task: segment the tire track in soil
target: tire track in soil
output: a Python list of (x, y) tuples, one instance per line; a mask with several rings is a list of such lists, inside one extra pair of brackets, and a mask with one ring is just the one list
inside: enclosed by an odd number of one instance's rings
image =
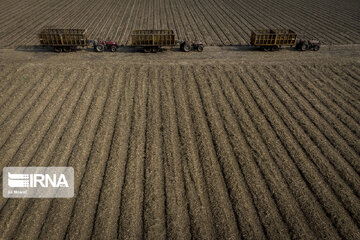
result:
[(146, 156), (144, 164), (145, 170), (144, 195), (143, 209), (144, 215), (143, 219), (144, 221), (144, 233), (143, 237), (146, 239), (166, 239), (166, 221), (165, 198), (164, 159), (162, 153), (163, 138), (162, 137), (162, 120), (161, 116), (162, 108), (161, 103), (163, 102), (160, 95), (161, 78), (159, 78), (160, 69), (156, 67), (154, 68), (149, 68), (149, 76), (148, 80), (149, 88), (149, 96), (147, 108), (148, 114), (147, 113)]
[(284, 220), (289, 228), (291, 238), (299, 239), (304, 238), (311, 239), (315, 239), (314, 232), (311, 230), (303, 213), (290, 190), (279, 168), (271, 154), (264, 140), (263, 133), (258, 131), (249, 117), (247, 116), (247, 122), (238, 124), (237, 119), (230, 103), (223, 94), (221, 86), (217, 80), (223, 77), (214, 73), (222, 73), (218, 69), (206, 67), (205, 72), (209, 77), (210, 82), (209, 86), (211, 90), (213, 98), (218, 100), (220, 104), (217, 104), (219, 112), (223, 119), (225, 129), (232, 145), (236, 156), (243, 161), (251, 161), (257, 170), (251, 171), (251, 168), (246, 166), (242, 169), (249, 169), (249, 171), (258, 174), (257, 178), (262, 175), (264, 180), (262, 187), (268, 188), (274, 199), (278, 209)]
[[(189, 200), (189, 207), (191, 226), (191, 237), (195, 239), (215, 239), (216, 235), (215, 230), (215, 225), (211, 211), (211, 206), (209, 201), (209, 197), (204, 175), (204, 171), (199, 157), (199, 153), (196, 147), (196, 138), (192, 120), (190, 114), (188, 103), (182, 90), (183, 75), (180, 77), (180, 68), (178, 67), (169, 69), (169, 66), (163, 71), (164, 73), (160, 79), (171, 79), (171, 81), (166, 81), (167, 85), (165, 91), (170, 93), (173, 88), (173, 94), (175, 96), (175, 106), (172, 106), (176, 109), (177, 121), (179, 130), (180, 146), (183, 146), (182, 151), (182, 159), (186, 193)], [(172, 81), (173, 85), (169, 85)]]
[(143, 214), (144, 188), (144, 167), (146, 144), (145, 140), (146, 138), (146, 122), (148, 98), (148, 87), (147, 83), (148, 77), (148, 68), (143, 66), (139, 71), (138, 81), (140, 81), (138, 87), (135, 97), (133, 117), (134, 124), (130, 136), (128, 159), (125, 172), (125, 179), (121, 199), (118, 238), (123, 239), (138, 239), (143, 238), (144, 217)]
[[(270, 79), (276, 79), (273, 84), (267, 81), (270, 86), (271, 86), (276, 84), (282, 94), (286, 94), (292, 98), (292, 99), (287, 106), (295, 111), (290, 111), (296, 119), (299, 119), (304, 129), (320, 150), (319, 154), (328, 167), (329, 171), (333, 173), (333, 177), (337, 175), (336, 170), (344, 181), (345, 180), (348, 185), (352, 187), (354, 192), (359, 196), (360, 186), (360, 180), (359, 176), (349, 163), (356, 166), (357, 160), (356, 153), (353, 153), (353, 156), (349, 156), (351, 153), (341, 156), (342, 151), (340, 149), (336, 149), (336, 144), (344, 145), (343, 148), (350, 150), (347, 144), (342, 144), (337, 141), (340, 136), (333, 133), (327, 133), (333, 128), (329, 125), (324, 124), (325, 126), (320, 125), (322, 121), (326, 121), (320, 117), (322, 116), (315, 116), (311, 105), (306, 102), (306, 99), (298, 99), (300, 96), (296, 89), (288, 87), (288, 79), (292, 77), (282, 71), (272, 71)], [(339, 180), (338, 180), (337, 185), (343, 185), (343, 192), (345, 195), (345, 189), (351, 194), (346, 184)], [(331, 136), (330, 134), (334, 134), (336, 136)], [(286, 75), (288, 78), (284, 79)]]
[[(76, 105), (77, 105), (80, 95), (83, 91), (87, 78), (83, 78), (86, 80), (72, 82), (75, 84), (68, 89), (76, 89), (73, 91), (69, 91), (65, 98), (61, 103), (61, 107), (54, 118), (48, 117), (44, 117), (45, 121), (52, 119), (50, 127), (48, 127), (44, 136), (38, 134), (41, 141), (30, 137), (28, 142), (38, 142), (40, 143), (35, 152), (29, 152), (30, 147), (25, 149), (20, 155), (23, 156), (18, 157), (19, 153), (13, 158), (14, 166), (18, 165), (26, 166), (30, 165), (43, 166), (47, 166), (52, 165), (50, 156), (63, 132), (66, 124), (70, 118)], [(46, 213), (50, 203), (50, 199), (24, 199), (24, 201), (16, 201), (17, 206), (8, 206), (7, 208), (12, 210), (9, 217), (4, 217), (10, 222), (14, 217), (16, 221), (12, 221), (10, 225), (13, 230), (17, 229), (18, 231), (8, 234), (9, 237), (13, 237), (17, 239), (36, 239), (38, 235)], [(40, 126), (43, 121), (39, 118)]]
[[(42, 239), (47, 239), (50, 237), (56, 239), (62, 239), (66, 236), (72, 239), (71, 232), (67, 232), (67, 227), (70, 222), (73, 206), (76, 200), (77, 194), (79, 191), (81, 180), (84, 174), (96, 132), (98, 126), (101, 118), (108, 92), (109, 84), (109, 78), (103, 78), (108, 75), (109, 69), (106, 70), (102, 69), (102, 75), (96, 75), (95, 81), (100, 82), (92, 99), (91, 104), (88, 109), (79, 109), (82, 115), (86, 110), (86, 118), (81, 126), (76, 120), (73, 125), (76, 130), (73, 132), (69, 132), (68, 142), (64, 142), (66, 145), (63, 149), (66, 154), (58, 153), (59, 162), (61, 162), (63, 166), (70, 166), (74, 168), (74, 197), (70, 199), (53, 199), (45, 221), (43, 223), (39, 238)], [(65, 139), (66, 135), (62, 138)], [(79, 127), (82, 130), (78, 130)]]
[[(306, 165), (311, 168), (303, 171), (304, 176), (308, 176), (308, 181), (312, 186), (323, 207), (324, 207), (329, 217), (341, 235), (346, 238), (357, 238), (357, 227), (347, 211), (337, 198), (339, 196), (339, 192), (333, 191), (325, 181), (332, 181), (334, 186), (339, 179), (339, 177), (333, 181), (333, 176), (330, 177), (326, 172), (328, 171), (326, 164), (326, 160), (319, 162), (318, 160), (324, 158), (320, 156), (319, 150), (309, 137), (299, 125), (298, 121), (290, 114), (288, 109), (283, 104), (280, 100), (283, 100), (282, 97), (277, 96), (269, 86), (264, 84), (259, 78), (255, 77), (257, 83), (254, 90), (251, 88), (248, 90), (257, 92), (261, 89), (262, 94), (258, 93), (262, 97), (270, 101), (265, 103), (269, 106), (261, 108), (264, 112), (271, 108), (268, 104), (270, 103), (276, 110), (271, 109), (280, 116), (289, 129), (291, 133), (298, 140), (293, 140), (299, 144), (300, 144), (300, 148), (297, 154), (301, 154), (303, 156), (298, 160), (302, 163), (297, 166), (302, 169)], [(244, 70), (239, 70), (239, 74), (244, 74)], [(256, 99), (256, 94), (252, 93), (253, 98)], [(314, 159), (311, 162), (309, 158)], [(304, 161), (304, 159), (309, 159), (308, 161)], [(252, 72), (252, 76), (256, 73)], [(265, 97), (261, 95), (265, 93)], [(243, 79), (247, 79), (245, 76)], [(251, 77), (251, 75), (246, 75)], [(318, 171), (322, 173), (321, 175)]]
[[(276, 205), (262, 174), (250, 154), (251, 151), (241, 138), (237, 139), (240, 143), (235, 146), (240, 148), (241, 155), (235, 155), (232, 144), (228, 139), (229, 134), (220, 113), (216, 106), (216, 102), (211, 101), (213, 98), (208, 84), (214, 85), (208, 73), (195, 69), (195, 78), (198, 79), (197, 83), (203, 104), (213, 136), (215, 144), (215, 148), (218, 155), (219, 160), (223, 166), (226, 182), (230, 191), (231, 200), (238, 203), (237, 210), (240, 204), (246, 206), (254, 204), (267, 233), (267, 237), (271, 238), (275, 236), (282, 238), (288, 238), (289, 234), (288, 230)], [(242, 218), (238, 217), (239, 225)]]
[[(221, 66), (219, 71), (224, 73), (224, 77), (218, 78), (220, 86), (223, 86), (222, 90), (234, 113), (237, 118), (238, 123), (244, 130), (248, 129), (255, 128), (260, 132), (272, 156), (280, 170), (301, 209), (305, 215), (310, 227), (312, 228), (317, 237), (322, 239), (329, 238), (340, 239), (335, 229), (332, 225), (326, 214), (311, 191), (297, 166), (295, 161), (291, 158), (291, 152), (289, 152), (287, 143), (283, 143), (283, 138), (290, 139), (282, 134), (277, 134), (278, 128), (284, 129), (278, 118), (274, 116), (269, 119), (261, 110), (255, 100), (244, 85), (241, 79), (237, 77), (235, 72), (231, 66)], [(249, 237), (248, 239), (258, 239)], [(247, 126), (245, 123), (251, 123)], [(274, 119), (274, 122), (270, 121)]]
[(118, 224), (120, 212), (121, 193), (123, 188), (128, 150), (130, 134), (132, 127), (132, 119), (134, 100), (134, 95), (137, 84), (137, 74), (138, 66), (124, 69), (125, 74), (124, 78), (130, 80), (127, 80), (124, 93), (121, 97), (119, 110), (120, 110), (116, 123), (114, 136), (112, 140), (109, 157), (101, 191), (93, 229), (93, 237), (95, 238), (114, 239), (118, 237)]
[(88, 239), (91, 237), (95, 216), (97, 209), (100, 192), (103, 181), (104, 174), (108, 165), (111, 142), (114, 133), (116, 120), (118, 116), (120, 97), (124, 93), (125, 89), (124, 85), (125, 78), (119, 76), (122, 69), (113, 71), (110, 68), (105, 70), (111, 74), (106, 74), (106, 79), (108, 76), (111, 80), (111, 84), (108, 90), (107, 97), (99, 124), (97, 128), (95, 136), (93, 140), (91, 151), (87, 161), (85, 171), (80, 183), (80, 188), (79, 188), (75, 203), (73, 206), (72, 214), (65, 238)]

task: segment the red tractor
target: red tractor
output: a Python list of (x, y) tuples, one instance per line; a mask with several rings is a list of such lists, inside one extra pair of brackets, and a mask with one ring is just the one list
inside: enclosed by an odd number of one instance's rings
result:
[(98, 52), (103, 52), (104, 50), (108, 50), (112, 52), (116, 52), (119, 47), (119, 46), (116, 42), (112, 41), (106, 41), (101, 40), (97, 41), (94, 41), (93, 46), (94, 44), (94, 50)]

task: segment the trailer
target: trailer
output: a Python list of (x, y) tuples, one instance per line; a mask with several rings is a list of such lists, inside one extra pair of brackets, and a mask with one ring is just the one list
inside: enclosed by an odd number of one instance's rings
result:
[(271, 50), (278, 49), (284, 46), (287, 46), (292, 47), (296, 45), (296, 40), (297, 34), (293, 31), (289, 29), (258, 29), (251, 32), (250, 42), (252, 46), (261, 47), (259, 48), (266, 51)]
[(42, 29), (38, 36), (40, 44), (44, 47), (48, 47), (52, 48), (57, 52), (62, 52), (60, 51), (67, 52), (77, 49), (79, 47), (84, 48), (88, 46), (88, 41), (86, 31), (85, 29), (54, 29), (46, 28)]
[(174, 30), (134, 30), (131, 35), (130, 44), (131, 47), (141, 47), (146, 53), (150, 52), (154, 53), (158, 52), (162, 48), (173, 48), (180, 44), (180, 50), (187, 52), (191, 50), (203, 51), (203, 43), (200, 41), (196, 41), (189, 43), (190, 42), (176, 40)]

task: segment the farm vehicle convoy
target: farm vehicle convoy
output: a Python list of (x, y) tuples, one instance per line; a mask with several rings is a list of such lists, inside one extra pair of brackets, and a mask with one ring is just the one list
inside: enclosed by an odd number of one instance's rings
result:
[[(55, 52), (68, 52), (73, 51), (79, 48), (86, 48), (93, 45), (94, 51), (101, 52), (107, 50), (115, 53), (120, 46), (118, 43), (113, 41), (93, 40), (88, 40), (85, 29), (43, 29), (38, 36), (41, 46), (53, 48)], [(142, 48), (145, 53), (155, 53), (164, 48), (169, 48), (171, 49), (179, 46), (181, 51), (187, 52), (192, 51), (202, 52), (204, 48), (204, 44), (200, 41), (191, 41), (193, 42), (178, 40), (175, 38), (175, 34), (173, 30), (134, 30), (130, 37), (130, 44), (128, 47)], [(287, 29), (259, 29), (251, 32), (250, 41), (250, 45), (265, 51), (277, 50), (283, 47), (294, 47), (300, 51), (311, 50), (318, 51), (320, 47), (320, 42), (317, 40), (297, 40), (297, 35), (294, 31)]]

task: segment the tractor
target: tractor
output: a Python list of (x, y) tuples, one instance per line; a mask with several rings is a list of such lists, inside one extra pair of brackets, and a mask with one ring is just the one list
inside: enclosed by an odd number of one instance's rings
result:
[(119, 47), (119, 46), (116, 42), (112, 41), (106, 41), (101, 40), (97, 41), (94, 41), (93, 46), (94, 44), (94, 50), (98, 52), (103, 52), (104, 50), (108, 50), (112, 52), (116, 52)]
[(187, 42), (185, 41), (180, 44), (180, 49), (185, 52), (189, 52), (191, 50), (195, 50), (199, 52), (202, 52), (204, 48), (203, 43), (200, 41), (194, 41), (190, 43), (191, 42)]
[(299, 50), (304, 51), (312, 49), (312, 50), (317, 51), (320, 49), (320, 45), (321, 45), (319, 40), (302, 40), (298, 41), (295, 48)]

